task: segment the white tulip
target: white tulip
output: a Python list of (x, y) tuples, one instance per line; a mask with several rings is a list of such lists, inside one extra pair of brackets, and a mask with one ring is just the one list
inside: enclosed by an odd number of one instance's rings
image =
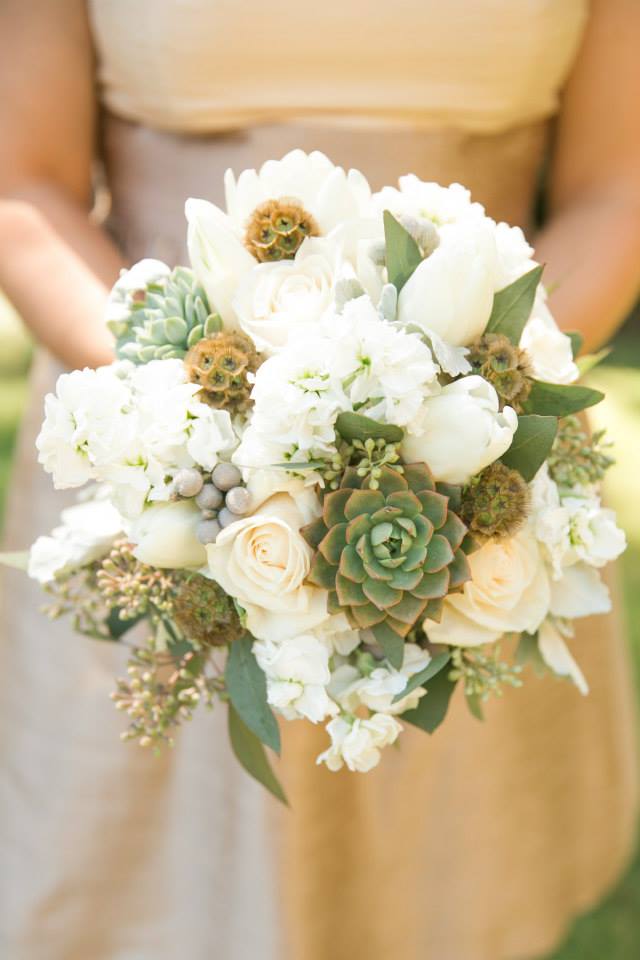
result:
[(462, 346), (470, 343), (484, 332), (491, 313), (498, 267), (495, 240), (490, 224), (476, 221), (447, 224), (439, 229), (440, 243), (433, 253), (420, 263), (400, 292), (398, 303), (398, 319), (405, 324), (416, 325), (427, 332), (431, 330), (453, 346)]
[(498, 396), (493, 386), (479, 376), (472, 375), (451, 383), (444, 387), (439, 395), (426, 399), (419, 415), (409, 427), (402, 444), (402, 456), (406, 462), (425, 462), (437, 480), (455, 483), (464, 483), (502, 455), (510, 446), (517, 427), (517, 416), (514, 410), (507, 406), (500, 412)]
[(550, 613), (556, 617), (568, 619), (608, 613), (612, 606), (609, 591), (597, 570), (581, 562), (565, 569), (560, 579), (551, 580)]
[(211, 309), (219, 313), (227, 327), (232, 329), (238, 326), (232, 303), (239, 281), (255, 264), (255, 260), (244, 246), (240, 237), (227, 216), (215, 205), (206, 201), (191, 198), (186, 201), (185, 210), (188, 226), (187, 240), (190, 262), (198, 280), (207, 294)]
[[(538, 637), (538, 648), (543, 661), (556, 675), (569, 677), (583, 695), (588, 695), (589, 689), (586, 680), (580, 668), (573, 657), (557, 624), (549, 619), (544, 621), (539, 630)], [(572, 635), (571, 627), (567, 634)]]
[(207, 561), (206, 549), (197, 539), (196, 530), (202, 515), (192, 499), (166, 503), (158, 503), (147, 507), (131, 527), (130, 537), (136, 546), (133, 552), (135, 557), (143, 563), (162, 568), (171, 568), (202, 567)]

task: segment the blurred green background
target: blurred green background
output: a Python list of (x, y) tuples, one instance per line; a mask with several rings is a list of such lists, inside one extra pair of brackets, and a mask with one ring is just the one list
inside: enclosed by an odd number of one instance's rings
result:
[[(608, 480), (608, 499), (618, 512), (619, 519), (629, 538), (629, 547), (622, 564), (630, 640), (634, 656), (636, 682), (640, 681), (640, 512), (637, 507), (638, 473), (638, 448), (640, 441), (640, 316), (631, 318), (615, 340), (611, 355), (589, 375), (589, 382), (607, 393), (606, 400), (592, 412), (596, 424), (607, 425), (609, 435), (615, 442), (616, 465), (610, 472)], [(640, 952), (640, 855), (638, 855), (627, 874), (602, 905), (577, 921), (563, 946), (550, 960), (638, 960)], [(26, 397), (26, 382), (30, 358), (30, 343), (20, 323), (5, 301), (0, 298), (0, 459), (0, 522), (9, 477), (15, 433)]]

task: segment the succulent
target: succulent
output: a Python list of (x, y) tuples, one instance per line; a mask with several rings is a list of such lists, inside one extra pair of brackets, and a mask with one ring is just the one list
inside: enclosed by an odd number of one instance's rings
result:
[(295, 199), (281, 198), (277, 200), (269, 200), (261, 204), (253, 211), (246, 228), (245, 245), (252, 255), (261, 262), (270, 262), (293, 258), (307, 236), (319, 236), (319, 229), (313, 217)]
[(385, 464), (381, 469), (377, 490), (363, 488), (364, 479), (354, 467), (345, 470), (340, 488), (324, 496), (322, 516), (304, 528), (302, 534), (315, 551), (308, 579), (313, 583), (329, 590), (329, 612), (345, 612), (356, 629), (369, 629), (391, 663), (398, 668), (402, 662), (404, 640), (420, 617), (438, 617), (442, 599), (470, 578), (470, 570), (462, 544), (468, 529), (450, 508), (448, 496), (438, 492), (427, 465), (419, 464), (404, 465), (403, 474)]
[(204, 337), (210, 336), (221, 329), (222, 322), (219, 316), (211, 311), (205, 291), (197, 282), (192, 271), (184, 267), (176, 267), (166, 278), (150, 283), (135, 295), (131, 302), (128, 317), (109, 324), (116, 338), (116, 350), (118, 357), (140, 364), (156, 359), (183, 358), (191, 347)]
[(185, 363), (190, 381), (201, 385), (200, 398), (214, 407), (222, 408), (235, 412), (241, 412), (247, 408), (252, 387), (249, 375), (256, 371), (261, 361), (253, 343), (247, 335), (237, 332), (223, 332), (199, 340), (187, 353)]
[(235, 607), (231, 599), (216, 582), (196, 573), (187, 573), (178, 585), (173, 603), (172, 619), (189, 640), (197, 646), (212, 646), (227, 645), (240, 637), (244, 632)]
[(488, 467), (477, 477), (473, 478), (463, 490), (460, 515), (472, 534), (480, 537), (502, 539), (513, 535), (522, 524), (528, 513), (530, 502), (529, 486), (518, 472), (499, 462), (495, 462)]
[(493, 385), (499, 397), (501, 410), (505, 405), (510, 405), (518, 412), (522, 412), (522, 405), (529, 395), (531, 388), (531, 374), (526, 353), (511, 343), (505, 335), (489, 332), (471, 344), (467, 358), (471, 365), (473, 372), (482, 376)]

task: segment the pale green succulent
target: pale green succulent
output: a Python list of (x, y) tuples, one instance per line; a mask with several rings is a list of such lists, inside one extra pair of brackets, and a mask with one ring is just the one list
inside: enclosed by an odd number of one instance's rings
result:
[(118, 357), (140, 364), (156, 359), (183, 358), (189, 349), (204, 337), (210, 337), (222, 329), (222, 319), (210, 309), (205, 291), (196, 281), (193, 271), (185, 267), (176, 267), (167, 277), (148, 284), (129, 301), (128, 316), (109, 322), (109, 326), (116, 339), (116, 352)]

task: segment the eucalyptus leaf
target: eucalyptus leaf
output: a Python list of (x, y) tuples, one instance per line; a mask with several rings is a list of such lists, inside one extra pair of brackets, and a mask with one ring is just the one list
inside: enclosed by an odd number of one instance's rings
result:
[(326, 466), (325, 461), (319, 460), (313, 460), (311, 461), (293, 461), (274, 464), (274, 468), (278, 468), (299, 471), (305, 469), (314, 470)]
[(411, 676), (405, 688), (395, 696), (392, 702), (394, 703), (403, 699), (419, 686), (423, 686), (444, 668), (450, 660), (450, 652), (443, 652), (433, 657), (425, 668), (421, 671)]
[(23, 571), (27, 571), (29, 562), (29, 551), (17, 551), (15, 552), (6, 552), (0, 553), (0, 565), (11, 567)]
[(585, 355), (577, 359), (576, 363), (581, 376), (583, 376), (593, 369), (608, 357), (612, 351), (612, 347), (606, 347), (595, 353)]
[(386, 262), (389, 283), (393, 284), (399, 293), (423, 259), (419, 246), (411, 235), (388, 210), (383, 212), (384, 223)]
[(478, 720), (483, 721), (484, 719), (484, 715), (480, 698), (477, 694), (465, 694), (467, 705), (472, 715)]
[(255, 734), (244, 723), (231, 702), (229, 706), (228, 723), (229, 734), (232, 748), (236, 757), (246, 771), (255, 779), (264, 786), (278, 799), (288, 806), (288, 802), (281, 785), (273, 772), (263, 745)]
[(259, 666), (253, 653), (253, 637), (247, 632), (241, 637), (231, 643), (225, 674), (225, 680), (230, 699), (235, 709), (249, 729), (265, 744), (278, 753), (280, 752), (280, 734), (278, 725), (267, 701), (266, 676)]
[(433, 733), (446, 717), (451, 697), (457, 682), (449, 679), (449, 671), (442, 670), (433, 677), (426, 686), (427, 693), (420, 700), (416, 708), (403, 713), (402, 718), (429, 733)]
[(384, 440), (389, 443), (397, 443), (401, 441), (403, 436), (403, 429), (393, 424), (384, 424), (358, 413), (350, 412), (343, 412), (338, 417), (336, 423), (336, 429), (345, 441), (351, 441), (355, 439), (364, 441), (370, 438)]
[(572, 352), (574, 359), (578, 356), (583, 345), (584, 339), (583, 335), (578, 331), (567, 331), (566, 335), (570, 338), (571, 342)]
[(112, 640), (117, 641), (119, 640), (145, 618), (143, 614), (124, 620), (119, 618), (120, 610), (117, 608), (112, 608), (109, 613), (105, 621), (105, 624)]
[(526, 415), (518, 417), (518, 427), (511, 445), (501, 459), (506, 466), (518, 471), (527, 482), (531, 481), (550, 453), (557, 431), (557, 417), (534, 415)]
[(533, 381), (530, 393), (523, 406), (524, 414), (537, 414), (545, 416), (555, 416), (562, 417), (579, 412), (600, 402), (604, 399), (604, 393), (581, 385), (565, 385)]
[(537, 676), (542, 676), (548, 673), (548, 669), (540, 653), (538, 645), (538, 635), (524, 632), (520, 636), (515, 655), (515, 663), (520, 666), (531, 665)]
[(513, 345), (518, 345), (524, 328), (531, 313), (537, 288), (543, 271), (543, 266), (539, 265), (517, 279), (494, 295), (492, 311), (486, 329), (487, 333), (501, 334), (507, 337)]

